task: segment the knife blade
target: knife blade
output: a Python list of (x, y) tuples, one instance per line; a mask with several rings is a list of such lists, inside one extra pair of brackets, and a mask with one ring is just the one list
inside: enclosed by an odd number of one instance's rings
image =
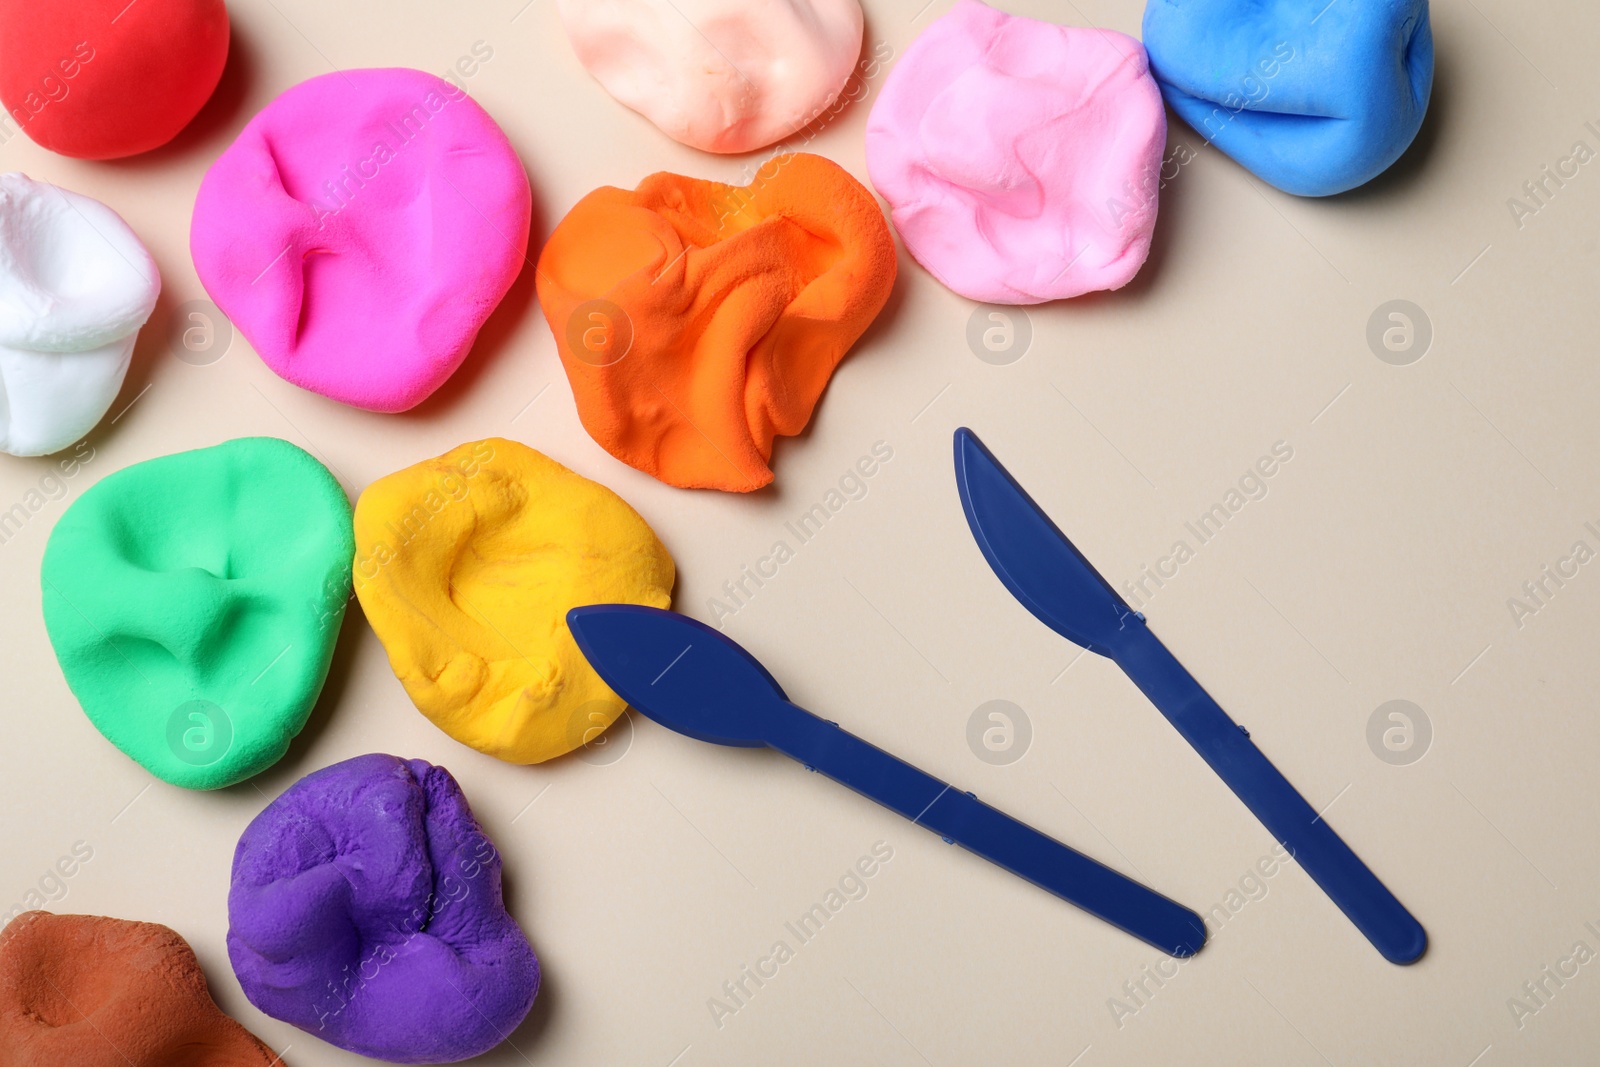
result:
[(969, 429), (957, 429), (954, 442), (957, 485), (965, 514), (982, 554), (1006, 588), (1035, 616), (1066, 639), (1115, 662), (1386, 959), (1399, 965), (1414, 962), (1425, 952), (1428, 938), (1422, 926), (1323, 819), (1151, 631), (1142, 614), (1134, 612)]
[(604, 681), (633, 708), (671, 730), (704, 742), (740, 747), (769, 746), (982, 857), (1175, 957), (1191, 956), (1205, 943), (1205, 925), (1196, 913), (1081, 854), (790, 702), (778, 683), (751, 654), (717, 630), (675, 612), (634, 605), (597, 605), (572, 609), (566, 618), (577, 644)]

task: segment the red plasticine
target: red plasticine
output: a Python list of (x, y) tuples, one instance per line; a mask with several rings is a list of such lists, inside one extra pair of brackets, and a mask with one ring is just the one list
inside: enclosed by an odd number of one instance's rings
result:
[(145, 152), (167, 143), (194, 118), (215, 89), (227, 60), (230, 34), (228, 16), (223, 0), (74, 0), (0, 0), (0, 99), (9, 114), (0, 122), (0, 141), (19, 128), (42, 147), (67, 156), (88, 159), (112, 159)]
[(195, 953), (181, 936), (163, 925), (111, 918), (32, 911), (19, 916), (0, 933), (0, 1063), (7, 1067), (285, 1067), (284, 1061), (215, 1005)]

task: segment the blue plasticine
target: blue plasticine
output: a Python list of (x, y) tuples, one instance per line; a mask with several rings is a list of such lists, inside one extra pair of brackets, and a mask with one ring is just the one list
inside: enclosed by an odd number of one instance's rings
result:
[(1303, 196), (1328, 196), (1363, 185), (1390, 167), (1413, 141), (1428, 107), (1434, 71), (1434, 47), (1427, 0), (1149, 0), (1143, 17), (1143, 39), (1153, 73), (1169, 106), (1202, 136), (1259, 177), (1284, 191)]

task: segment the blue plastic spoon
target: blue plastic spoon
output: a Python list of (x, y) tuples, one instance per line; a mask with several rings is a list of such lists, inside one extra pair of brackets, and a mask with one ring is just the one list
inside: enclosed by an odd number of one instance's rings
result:
[(1161, 642), (1008, 473), (970, 430), (961, 428), (955, 434), (955, 464), (958, 488), (967, 519), (982, 553), (1007, 589), (1035, 616), (1066, 639), (1115, 661), (1387, 960), (1401, 965), (1416, 961), (1426, 950), (1427, 936), (1421, 925), (1281, 774)]
[(773, 748), (1119, 928), (1178, 958), (1193, 955), (1204, 943), (1207, 933), (1199, 915), (1110, 869), (789, 702), (780, 686), (753, 656), (718, 631), (677, 613), (633, 605), (600, 605), (573, 609), (566, 618), (578, 645), (600, 676), (631, 706), (667, 728), (700, 741), (729, 746)]

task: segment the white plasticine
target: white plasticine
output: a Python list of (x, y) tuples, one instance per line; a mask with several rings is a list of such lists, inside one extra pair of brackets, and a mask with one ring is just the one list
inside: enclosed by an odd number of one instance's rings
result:
[(0, 175), (0, 451), (23, 456), (51, 454), (79, 441), (105, 414), (122, 386), (138, 332), (154, 309), (161, 283), (156, 265), (135, 234), (115, 212), (96, 200), (14, 173)]
[(859, 0), (559, 0), (558, 6), (568, 37), (581, 63), (615, 99), (644, 115), (675, 140), (707, 152), (729, 153), (748, 152), (780, 141), (810, 124), (834, 102), (860, 58), (864, 22)]

